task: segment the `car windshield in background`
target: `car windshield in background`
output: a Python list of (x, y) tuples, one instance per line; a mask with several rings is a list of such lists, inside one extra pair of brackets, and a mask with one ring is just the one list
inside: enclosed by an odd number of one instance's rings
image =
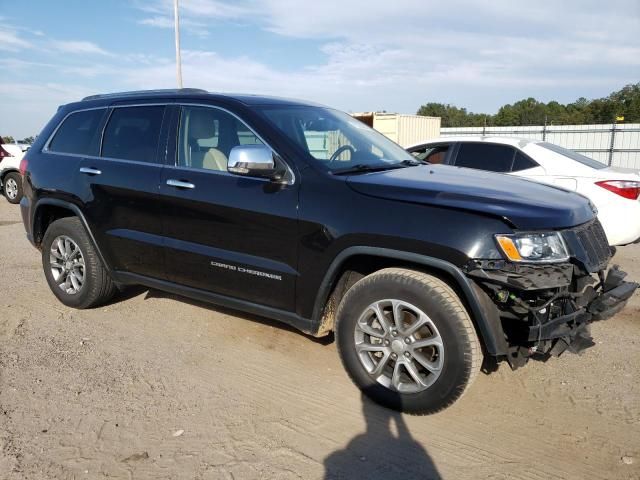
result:
[(548, 142), (540, 142), (537, 144), (547, 149), (572, 159), (586, 166), (596, 169), (602, 169), (608, 166), (591, 158), (580, 154), (576, 152)]
[(264, 107), (262, 111), (265, 117), (320, 164), (335, 173), (353, 170), (358, 171), (392, 168), (416, 164), (416, 159), (399, 146), (358, 120), (344, 113), (323, 107), (301, 106), (279, 107)]

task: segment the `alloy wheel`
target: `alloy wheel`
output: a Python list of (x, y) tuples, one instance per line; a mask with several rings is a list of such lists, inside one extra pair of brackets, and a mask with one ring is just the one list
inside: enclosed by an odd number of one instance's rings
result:
[(72, 295), (79, 293), (82, 289), (85, 282), (85, 277), (86, 271), (84, 258), (81, 250), (74, 240), (67, 236), (62, 235), (55, 238), (51, 245), (49, 258), (52, 276), (56, 284), (66, 293)]
[(376, 301), (367, 307), (356, 323), (354, 339), (356, 352), (361, 363), (372, 378), (389, 389), (402, 393), (416, 393), (426, 390), (436, 381), (442, 371), (444, 359), (444, 344), (436, 326), (426, 313), (410, 303), (394, 299)]
[(18, 185), (15, 179), (11, 178), (8, 178), (5, 184), (5, 193), (7, 197), (11, 200), (15, 200), (18, 194)]

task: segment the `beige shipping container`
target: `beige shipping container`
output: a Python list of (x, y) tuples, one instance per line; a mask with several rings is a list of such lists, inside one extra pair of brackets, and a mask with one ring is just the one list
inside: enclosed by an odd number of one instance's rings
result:
[(420, 142), (436, 138), (440, 135), (440, 129), (441, 121), (440, 117), (430, 117), (414, 115), (391, 113), (379, 113), (360, 113), (352, 114), (354, 117), (372, 127), (393, 141), (405, 148)]

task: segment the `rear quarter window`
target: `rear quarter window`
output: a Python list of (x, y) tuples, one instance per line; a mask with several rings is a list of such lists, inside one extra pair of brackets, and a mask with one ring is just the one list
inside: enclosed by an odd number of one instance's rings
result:
[(518, 150), (514, 159), (512, 171), (515, 172), (521, 171), (537, 167), (538, 165), (537, 163)]
[(99, 152), (99, 147), (100, 133), (99, 128), (107, 109), (94, 109), (72, 113), (65, 118), (54, 135), (48, 146), (48, 150), (54, 152), (72, 154), (77, 154), (91, 156), (97, 156)]

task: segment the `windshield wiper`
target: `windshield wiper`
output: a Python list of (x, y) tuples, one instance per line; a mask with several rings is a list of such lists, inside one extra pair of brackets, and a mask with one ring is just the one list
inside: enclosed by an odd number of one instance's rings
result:
[(415, 158), (416, 159), (408, 159), (396, 163), (381, 165), (357, 164), (353, 166), (340, 169), (333, 170), (332, 174), (337, 175), (359, 173), (365, 173), (388, 170), (429, 164), (429, 162)]
[(407, 166), (411, 166), (426, 165), (431, 164), (427, 161), (416, 158), (413, 159), (409, 159), (401, 161), (399, 164)]
[(400, 168), (403, 168), (404, 164), (401, 162), (396, 164), (380, 165), (358, 164), (353, 166), (340, 169), (332, 170), (332, 175), (339, 175), (357, 173), (365, 173), (381, 171)]

